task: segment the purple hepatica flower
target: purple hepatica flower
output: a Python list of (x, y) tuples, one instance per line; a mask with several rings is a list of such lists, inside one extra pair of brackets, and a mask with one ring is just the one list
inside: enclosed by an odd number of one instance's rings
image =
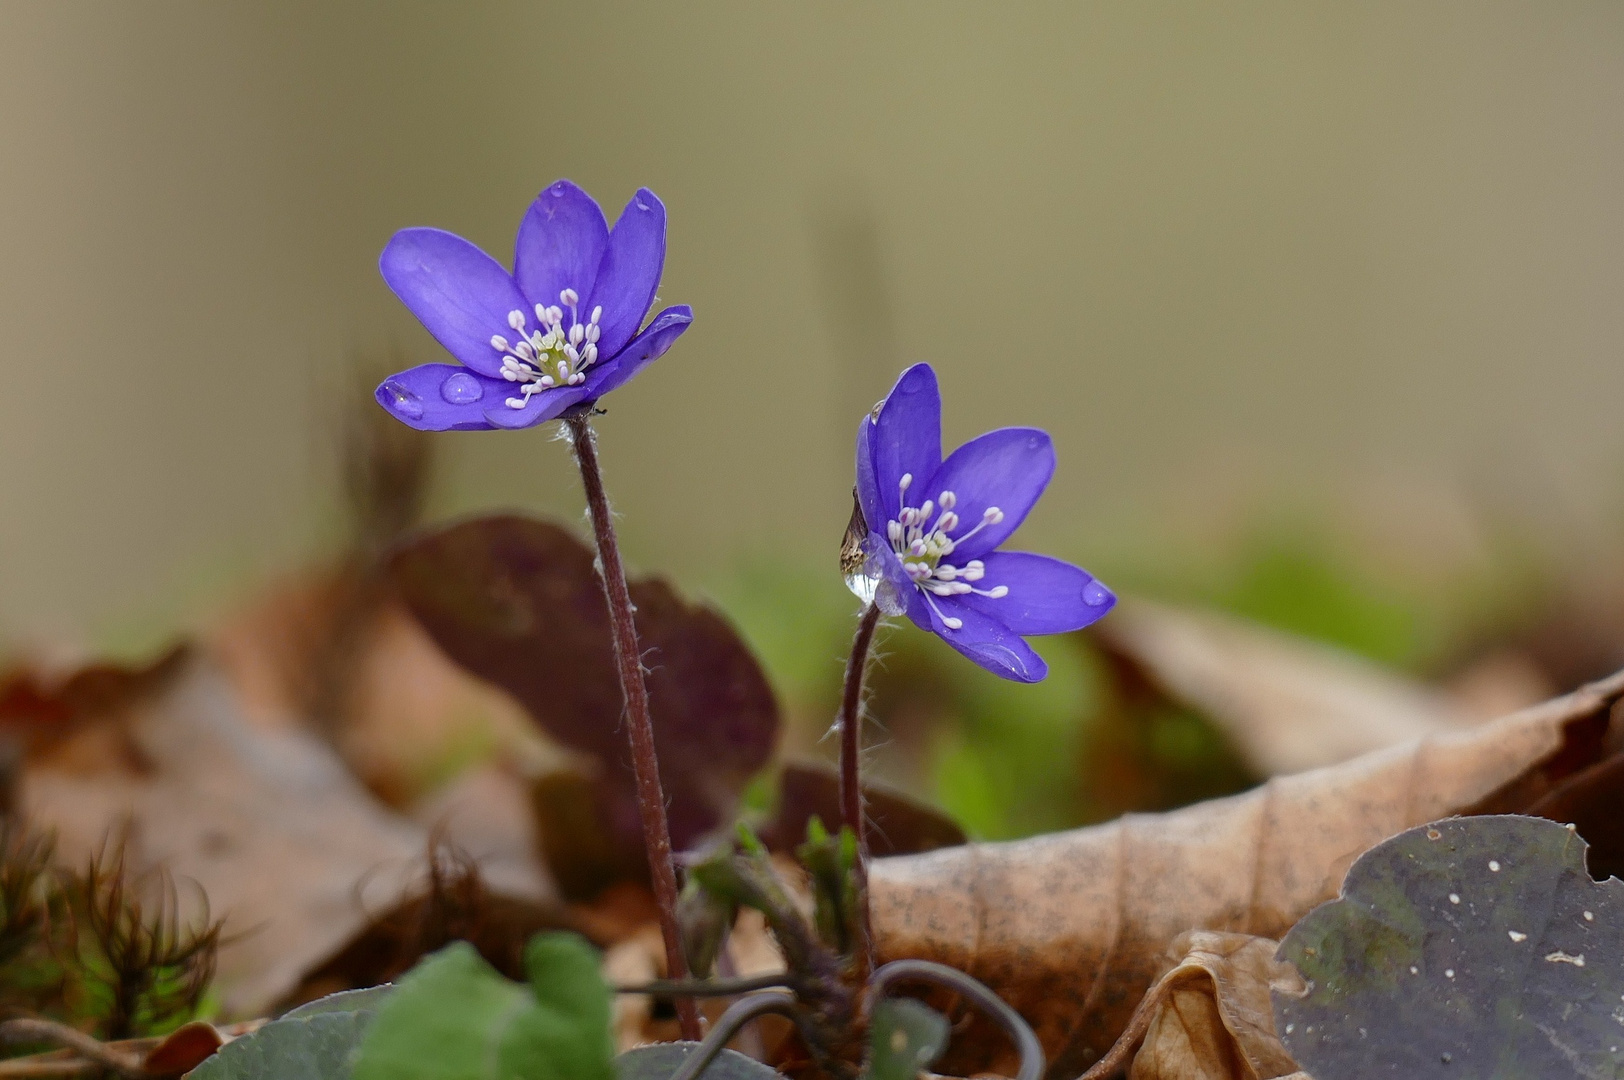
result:
[(666, 216), (662, 202), (646, 188), (636, 192), (611, 231), (598, 204), (574, 183), (559, 180), (536, 197), (518, 230), (512, 274), (470, 242), (437, 228), (411, 228), (395, 234), (380, 257), (380, 269), (389, 286), (461, 365), (427, 364), (397, 374), (380, 385), (375, 397), (396, 418), (422, 431), (528, 427), (560, 416), (573, 406), (591, 402), (624, 383), (667, 350), (692, 322), (692, 309), (684, 305), (664, 309), (640, 331), (660, 281), (665, 253)]
[(981, 435), (942, 460), (940, 425), (941, 404), (935, 372), (923, 362), (905, 372), (885, 400), (861, 422), (857, 445), (857, 496), (869, 530), (863, 570), (847, 582), (861, 598), (879, 603), (890, 614), (906, 613), (917, 626), (934, 633), (982, 667), (1011, 680), (1036, 683), (1047, 675), (1047, 664), (1025, 641), (1023, 636), (1068, 632), (1094, 623), (1115, 604), (1115, 596), (1084, 570), (1044, 555), (994, 550), (1018, 528), (1052, 477), (1056, 458), (1047, 432), (1031, 428), (1005, 428)]

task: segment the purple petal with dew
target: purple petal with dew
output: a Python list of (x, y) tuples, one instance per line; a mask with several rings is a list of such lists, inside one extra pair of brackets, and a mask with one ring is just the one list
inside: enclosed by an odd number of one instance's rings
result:
[(485, 412), (512, 392), (512, 383), (478, 374), (463, 366), (446, 364), (426, 364), (398, 373), (383, 381), (375, 392), (376, 399), (387, 411), (410, 427), (428, 431), (461, 430), (484, 430), (490, 427)]
[(663, 269), (666, 241), (666, 211), (660, 200), (649, 189), (641, 188), (628, 202), (609, 237), (607, 249), (589, 300), (582, 305), (582, 318), (588, 317), (593, 307), (602, 305), (600, 353), (612, 357), (633, 338), (654, 300)]
[(973, 585), (984, 592), (1002, 586), (1008, 589), (1007, 595), (997, 598), (965, 593), (954, 598), (962, 605), (982, 612), (1022, 635), (1065, 633), (1083, 628), (1104, 616), (1114, 605), (1117, 597), (1081, 568), (1047, 556), (1021, 552), (992, 552), (982, 557), (985, 567), (984, 577)]
[(869, 519), (870, 526), (883, 532), (887, 521), (896, 519), (901, 507), (900, 480), (906, 474), (913, 479), (907, 493), (910, 505), (916, 506), (935, 495), (922, 492), (926, 482), (941, 463), (940, 413), (941, 401), (936, 376), (929, 364), (919, 363), (904, 372), (882, 404), (867, 438), (878, 502), (876, 518)]
[[(1020, 635), (997, 619), (960, 602), (960, 597), (933, 597), (929, 600), (941, 614), (931, 610), (931, 629), (948, 644), (980, 666), (1006, 679), (1028, 683), (1041, 681), (1048, 673), (1047, 663), (1025, 641)], [(955, 618), (960, 624), (957, 629), (950, 628), (943, 618)]]
[(583, 299), (593, 291), (608, 243), (608, 227), (600, 206), (585, 192), (571, 181), (560, 180), (542, 191), (528, 209), (516, 236), (513, 278), (531, 303), (526, 315), (534, 322), (534, 304), (560, 305), (560, 292), (570, 287)]
[(581, 386), (553, 388), (534, 393), (523, 408), (515, 409), (505, 404), (506, 398), (523, 396), (511, 391), (485, 411), (485, 418), (493, 427), (505, 429), (523, 429), (557, 418), (573, 406), (588, 399), (585, 384)]
[(871, 443), (871, 437), (874, 427), (870, 415), (865, 415), (859, 422), (856, 445), (856, 496), (866, 522), (872, 528), (884, 528), (885, 512), (875, 475)]
[(458, 360), (483, 375), (500, 376), (501, 354), (491, 344), (492, 336), (514, 337), (508, 322), (509, 312), (529, 308), (524, 297), (502, 266), (470, 242), (443, 230), (416, 227), (396, 233), (380, 256), (380, 270), (388, 285), (429, 331)]
[(905, 614), (922, 629), (934, 632), (931, 614), (919, 589), (906, 574), (899, 559), (881, 532), (871, 531), (865, 548), (868, 558), (878, 564), (872, 568), (865, 566), (865, 572), (877, 568), (882, 594), (877, 592), (876, 601), (887, 615)]
[(693, 320), (692, 308), (687, 305), (677, 305), (661, 311), (643, 332), (609, 361), (589, 369), (584, 388), (589, 398), (597, 398), (626, 383), (645, 367), (664, 354), (688, 328)]
[[(994, 549), (1017, 530), (1041, 495), (1056, 467), (1051, 437), (1039, 428), (1004, 428), (983, 435), (959, 447), (942, 464), (915, 502), (915, 506), (926, 497), (939, 500), (941, 491), (953, 491), (960, 524), (950, 536), (956, 541), (950, 561), (957, 566)], [(1003, 516), (970, 535), (981, 523), (988, 508), (997, 508)]]

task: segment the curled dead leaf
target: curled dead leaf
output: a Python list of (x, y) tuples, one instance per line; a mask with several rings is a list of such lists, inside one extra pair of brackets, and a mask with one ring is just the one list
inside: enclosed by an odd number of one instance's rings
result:
[[(1254, 791), (1160, 815), (1130, 815), (1109, 824), (1007, 843), (971, 845), (876, 861), (871, 877), (875, 927), (882, 960), (913, 956), (951, 964), (987, 983), (1027, 1018), (1044, 1044), (1054, 1077), (1074, 1076), (1107, 1052), (1156, 976), (1170, 941), (1191, 928), (1272, 937), (1281, 935), (1312, 907), (1335, 896), (1345, 871), (1363, 851), (1410, 826), (1513, 799), (1520, 790), (1537, 797), (1599, 757), (1610, 704), (1624, 692), (1623, 673), (1569, 695), (1472, 730), (1432, 736), (1335, 766), (1272, 780)], [(962, 1073), (1000, 1063), (1001, 1043), (989, 1033), (986, 1038), (956, 1038), (942, 1069)]]
[(1116, 1045), (1081, 1080), (1096, 1080), (1113, 1074), (1132, 1056), (1130, 1080), (1271, 1080), (1297, 1070), (1274, 1030), (1270, 991), (1301, 992), (1302, 979), (1291, 965), (1275, 959), (1276, 940), (1241, 934), (1189, 930), (1172, 941), (1167, 955), (1175, 964), (1149, 989)]

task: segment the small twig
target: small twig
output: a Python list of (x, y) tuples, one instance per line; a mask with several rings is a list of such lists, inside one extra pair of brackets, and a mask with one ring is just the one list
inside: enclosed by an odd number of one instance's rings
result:
[(875, 1003), (883, 998), (893, 984), (905, 981), (927, 982), (953, 991), (972, 1002), (1001, 1026), (1017, 1048), (1021, 1060), (1015, 1080), (1041, 1080), (1045, 1069), (1045, 1055), (1032, 1029), (1016, 1011), (984, 984), (958, 969), (925, 960), (903, 959), (888, 963), (876, 970), (869, 982), (869, 993), (864, 1003), (865, 1019)]
[[(612, 632), (616, 669), (623, 696), (643, 833), (665, 949), (667, 976), (681, 980), (689, 974), (676, 915), (678, 891), (665, 803), (660, 777), (646, 686), (630, 596), (597, 454), (588, 411), (580, 411), (565, 418), (573, 443), (594, 530)], [(698, 1040), (701, 1030), (697, 1007), (691, 998), (678, 998), (676, 1006), (684, 1039)]]
[(803, 981), (787, 971), (749, 977), (696, 980), (656, 980), (632, 986), (616, 986), (613, 992), (624, 994), (642, 994), (671, 997), (694, 997), (698, 998), (735, 996), (762, 990), (784, 987), (793, 988)]
[(680, 1068), (671, 1076), (669, 1080), (696, 1080), (740, 1030), (751, 1021), (764, 1015), (777, 1014), (787, 1016), (800, 1028), (804, 1027), (801, 1008), (794, 997), (786, 992), (770, 991), (745, 997), (731, 1005), (717, 1021), (703, 1041), (686, 1056)]
[(873, 637), (881, 615), (879, 607), (871, 602), (862, 613), (845, 670), (839, 725), (841, 734), (839, 792), (845, 826), (851, 829), (856, 839), (857, 857), (854, 869), (856, 900), (856, 940), (854, 952), (858, 964), (857, 979), (862, 980), (875, 967), (868, 894), (868, 867), (869, 851), (859, 771), (861, 747), (861, 720), (863, 684)]
[[(52, 1020), (35, 1018), (19, 1018), (0, 1023), (0, 1042), (13, 1043), (45, 1042), (71, 1049), (95, 1065), (112, 1070), (129, 1080), (145, 1080), (148, 1076), (141, 1061), (113, 1050), (98, 1040), (72, 1027)], [(61, 1070), (53, 1070), (49, 1072), (35, 1072), (27, 1075), (61, 1075)]]

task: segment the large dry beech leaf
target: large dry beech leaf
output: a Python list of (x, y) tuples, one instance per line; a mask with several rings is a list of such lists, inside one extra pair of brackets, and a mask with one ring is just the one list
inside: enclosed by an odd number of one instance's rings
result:
[[(392, 559), (392, 577), (409, 607), (447, 655), (473, 673), (509, 691), (553, 738), (603, 763), (598, 808), (610, 833), (628, 847), (641, 851), (640, 827), (604, 598), (592, 552), (565, 529), (514, 515), (474, 519), (412, 539)], [(706, 606), (687, 603), (659, 578), (631, 582), (673, 842), (682, 849), (728, 817), (744, 784), (769, 761), (777, 741), (780, 720), (773, 692), (752, 655), (724, 618)]]
[[(986, 982), (1030, 1020), (1044, 1045), (1055, 1077), (1074, 1077), (1111, 1047), (1162, 967), (1164, 951), (1181, 932), (1196, 929), (1278, 938), (1314, 906), (1335, 896), (1346, 870), (1363, 851), (1407, 828), (1462, 812), (1516, 812), (1548, 792), (1557, 780), (1594, 762), (1600, 756), (1609, 705), (1624, 692), (1624, 672), (1566, 696), (1465, 732), (1437, 735), (1324, 769), (1273, 779), (1254, 791), (1160, 815), (1130, 815), (1105, 825), (1007, 843), (975, 844), (877, 861), (872, 872), (874, 918), (881, 960), (915, 956), (951, 964)], [(991, 1036), (955, 1038), (944, 1072), (1001, 1064), (1002, 1042)]]
[(1443, 695), (1349, 652), (1216, 612), (1188, 610), (1141, 599), (1127, 599), (1090, 633), (1111, 655), (1128, 663), (1164, 694), (1209, 716), (1228, 733), (1247, 764), (1260, 775), (1282, 775), (1330, 765), (1379, 749), (1469, 726), (1472, 721)]

